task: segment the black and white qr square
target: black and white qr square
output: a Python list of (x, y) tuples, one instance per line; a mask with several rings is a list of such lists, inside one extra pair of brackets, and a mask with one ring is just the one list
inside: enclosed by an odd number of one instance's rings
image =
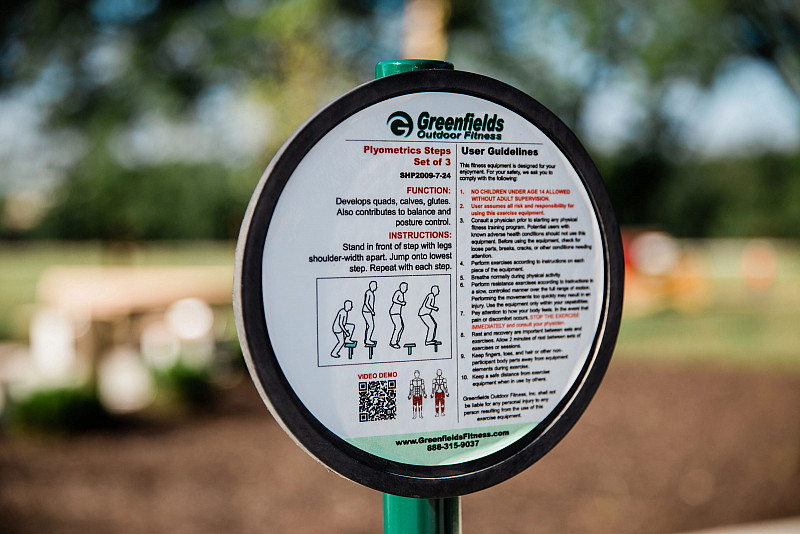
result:
[(397, 414), (397, 407), (396, 380), (376, 380), (372, 381), (361, 381), (358, 383), (359, 399), (359, 422), (365, 422), (388, 420), (392, 420), (396, 418)]

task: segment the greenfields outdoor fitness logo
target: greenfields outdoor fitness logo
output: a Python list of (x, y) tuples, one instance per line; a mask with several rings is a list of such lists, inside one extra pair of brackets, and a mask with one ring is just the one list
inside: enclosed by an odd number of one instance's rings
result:
[(408, 114), (402, 111), (396, 111), (389, 116), (387, 123), (392, 133), (397, 136), (409, 137), (413, 130), (413, 120)]
[[(416, 122), (417, 132), (416, 137), (423, 139), (443, 139), (480, 141), (485, 140), (501, 140), (504, 127), (504, 119), (496, 114), (489, 116), (486, 112), (482, 116), (475, 113), (467, 113), (462, 116), (439, 116), (433, 115), (427, 111), (423, 111), (418, 116)], [(410, 115), (403, 111), (395, 111), (387, 118), (387, 124), (393, 135), (401, 137), (409, 137), (414, 130), (414, 121)]]

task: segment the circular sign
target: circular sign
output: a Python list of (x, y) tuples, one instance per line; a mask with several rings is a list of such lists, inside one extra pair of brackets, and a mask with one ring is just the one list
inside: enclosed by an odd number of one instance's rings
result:
[(444, 497), (474, 492), (510, 478), (543, 456), (564, 436), (585, 409), (607, 368), (619, 328), (624, 270), (619, 229), (600, 175), (577, 139), (559, 119), (532, 98), (501, 82), (471, 73), (438, 70), (410, 72), (378, 79), (356, 88), (317, 113), (288, 140), (266, 170), (249, 205), (238, 244), (234, 302), (243, 353), (259, 392), (275, 417), (302, 448), (333, 471), (376, 490), (408, 497)]

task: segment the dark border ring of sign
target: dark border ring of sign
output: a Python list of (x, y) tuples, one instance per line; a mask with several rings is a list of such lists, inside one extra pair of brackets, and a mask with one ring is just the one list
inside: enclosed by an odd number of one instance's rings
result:
[[(247, 209), (237, 247), (234, 286), (234, 306), (243, 353), (263, 400), (281, 425), (304, 450), (330, 469), (347, 478), (377, 490), (406, 497), (435, 498), (461, 495), (487, 488), (514, 476), (541, 458), (563, 438), (584, 411), (601, 382), (614, 348), (621, 318), (624, 275), (624, 262), (618, 224), (603, 182), (593, 162), (576, 137), (560, 119), (533, 98), (506, 84), (484, 76), (461, 71), (432, 70), (410, 72), (377, 79), (353, 89), (315, 114), (282, 146), (262, 176)], [(589, 354), (579, 376), (562, 400), (533, 431), (505, 448), (481, 458), (458, 464), (442, 466), (422, 466), (400, 463), (375, 456), (352, 446), (326, 428), (302, 403), (286, 379), (274, 354), (265, 320), (262, 293), (262, 261), (267, 231), (281, 192), (297, 166), (311, 148), (331, 130), (351, 115), (386, 99), (419, 92), (452, 92), (481, 98), (508, 108), (536, 126), (552, 140), (571, 162), (584, 184), (598, 218), (604, 254), (605, 288), (600, 321)]]

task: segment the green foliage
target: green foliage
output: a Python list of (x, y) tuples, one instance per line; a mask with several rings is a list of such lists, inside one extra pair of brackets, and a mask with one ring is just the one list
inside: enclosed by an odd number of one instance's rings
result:
[(191, 367), (180, 361), (168, 369), (154, 372), (156, 382), (159, 392), (165, 396), (167, 401), (189, 409), (193, 409), (205, 407), (211, 404), (215, 398), (215, 393), (210, 374), (208, 370)]
[(94, 390), (86, 387), (66, 387), (62, 388), (42, 390), (33, 393), (23, 399), (10, 403), (7, 414), (7, 425), (13, 431), (40, 433), (72, 433), (109, 428), (115, 423), (114, 419), (101, 404)]
[[(79, 137), (83, 152), (69, 168), (40, 227), (19, 234), (0, 227), (0, 236), (114, 240), (234, 238), (249, 195), (267, 160), (299, 124), (333, 97), (369, 78), (376, 61), (399, 55), (403, 10), (403, 0), (278, 0), (263, 4), (198, 0), (144, 0), (140, 2), (29, 0), (8, 5), (0, 14), (0, 92), (11, 94), (38, 87), (47, 127)], [(519, 87), (551, 108), (584, 139), (586, 132), (583, 120), (596, 92), (631, 83), (637, 87), (634, 106), (641, 114), (624, 145), (599, 163), (623, 225), (658, 225), (679, 235), (798, 235), (796, 161), (776, 155), (750, 160), (698, 162), (688, 160), (680, 126), (670, 112), (670, 91), (678, 82), (700, 90), (713, 86), (731, 63), (755, 57), (778, 72), (789, 89), (800, 95), (800, 12), (796, 0), (683, 0), (652, 2), (575, 0), (553, 1), (450, 1), (448, 58), (459, 68), (491, 75)], [(155, 117), (164, 124), (193, 125), (204, 120), (203, 107), (219, 93), (252, 99), (270, 110), (269, 134), (262, 149), (239, 159), (189, 158), (184, 154), (150, 155), (147, 142), (129, 162), (121, 154), (132, 130)]]
[(624, 226), (654, 223), (659, 220), (653, 217), (661, 201), (657, 192), (669, 182), (674, 167), (670, 160), (657, 152), (646, 152), (633, 155), (599, 158), (597, 163), (607, 185), (620, 224)]
[(768, 236), (800, 238), (800, 155), (788, 156), (766, 154), (751, 158), (730, 158), (686, 164), (676, 168), (670, 179), (661, 183), (658, 196), (660, 200), (653, 208), (651, 217), (677, 236), (742, 236), (747, 237)]
[[(331, 0), (276, 1), (257, 9), (200, 0), (136, 2), (115, 2), (111, 0), (84, 0), (55, 4), (32, 0), (13, 5), (0, 18), (0, 92), (47, 82), (44, 111), (50, 128), (79, 136), (84, 150), (53, 197), (51, 210), (39, 227), (22, 237), (117, 240), (158, 239), (219, 239), (235, 237), (251, 191), (271, 154), (295, 128), (318, 107), (355, 83), (325, 41), (325, 24), (336, 23)], [(209, 112), (208, 103), (221, 95), (235, 102), (250, 99), (270, 111), (269, 134), (260, 153), (228, 156), (203, 154), (204, 146), (191, 146), (192, 138), (181, 139), (181, 132), (208, 131), (209, 121), (225, 121), (209, 113), (225, 113), (223, 106)], [(123, 156), (138, 125), (167, 125), (156, 142), (146, 127), (135, 135), (149, 137), (131, 160)], [(152, 145), (159, 143), (183, 143), (180, 153), (153, 154)], [(210, 133), (212, 145), (221, 145)]]
[(219, 166), (178, 164), (130, 169), (111, 164), (97, 166), (87, 162), (72, 173), (58, 193), (56, 202), (39, 227), (39, 235), (50, 238), (71, 239), (134, 240), (159, 239), (224, 239), (236, 235), (248, 198), (234, 184), (229, 172)]
[(577, 0), (529, 2), (498, 0), (491, 3), (492, 9), (479, 9), (487, 4), (473, 0), (454, 3), (449, 29), (453, 62), (462, 68), (478, 70), (512, 83), (553, 109), (579, 136), (584, 137), (582, 118), (595, 92), (631, 83), (637, 88), (630, 107), (641, 111), (641, 120), (631, 126), (629, 140), (612, 153), (596, 158), (622, 225), (658, 226), (682, 236), (736, 236), (755, 235), (800, 236), (797, 220), (797, 157), (777, 154), (705, 161), (690, 158), (691, 147), (684, 146), (685, 133), (671, 115), (671, 91), (677, 82), (701, 90), (712, 87), (730, 65), (745, 58), (759, 59), (781, 76), (787, 88), (800, 96), (800, 10), (797, 1), (768, 0), (763, 2), (688, 0), (668, 2), (645, 2)]

